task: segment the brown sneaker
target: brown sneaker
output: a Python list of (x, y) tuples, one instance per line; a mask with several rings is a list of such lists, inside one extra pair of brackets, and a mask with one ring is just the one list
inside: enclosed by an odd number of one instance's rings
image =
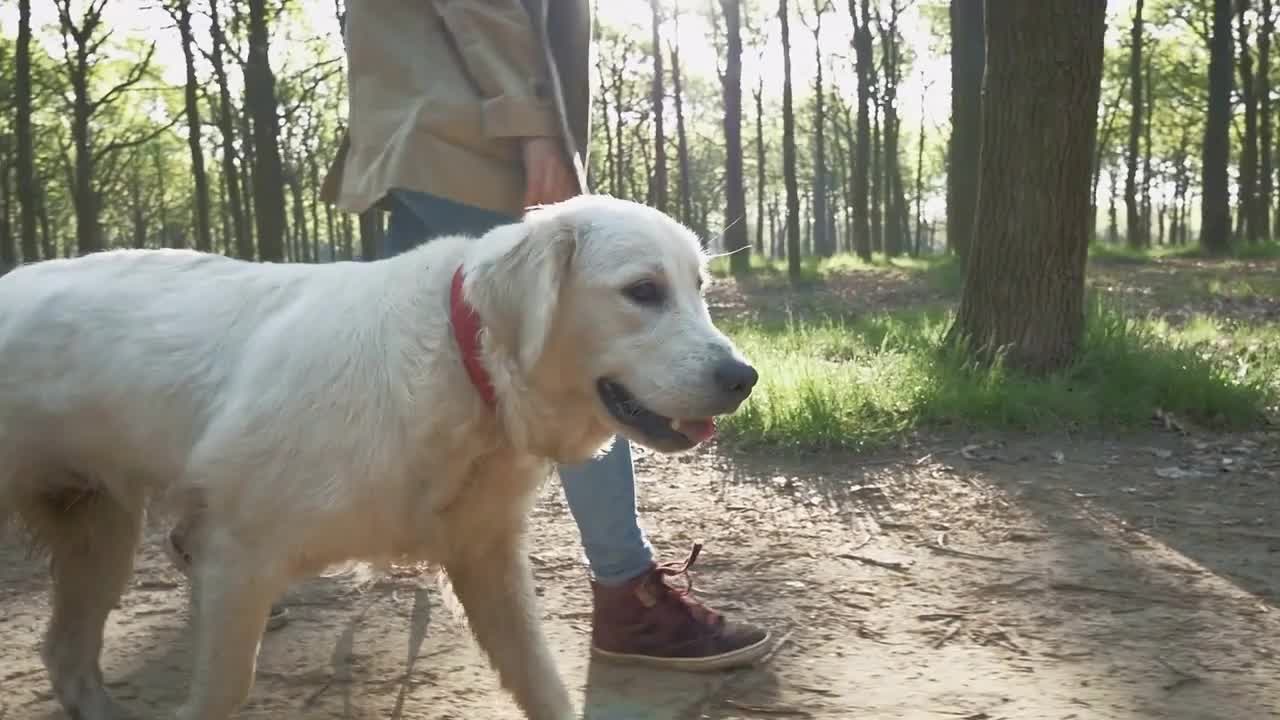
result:
[[(715, 671), (752, 664), (766, 654), (770, 637), (766, 630), (746, 624), (730, 622), (692, 597), (692, 577), (688, 572), (701, 550), (701, 543), (696, 543), (685, 562), (656, 565), (639, 577), (620, 586), (602, 586), (592, 581), (594, 603), (592, 645), (593, 654), (603, 659), (688, 671)], [(682, 589), (668, 584), (667, 577), (684, 576), (688, 585)]]

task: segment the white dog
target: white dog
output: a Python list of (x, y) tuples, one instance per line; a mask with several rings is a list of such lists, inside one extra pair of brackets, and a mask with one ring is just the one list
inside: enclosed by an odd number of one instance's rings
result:
[(51, 554), (53, 612), (42, 653), (56, 697), (73, 719), (108, 720), (119, 713), (104, 687), (99, 662), (105, 620), (127, 583), (147, 506), (174, 513), (186, 524), (185, 547), (192, 557), (195, 639), (193, 678), (180, 720), (225, 720), (243, 703), (252, 685), (257, 649), (270, 604), (292, 581), (349, 560), (423, 559), (442, 566), (500, 680), (530, 719), (563, 720), (575, 712), (540, 629), (523, 537), (530, 504), (555, 462), (580, 462), (599, 452), (616, 432), (660, 452), (685, 451), (711, 436), (715, 416), (734, 411), (750, 393), (757, 374), (713, 325), (700, 293), (705, 258), (693, 233), (654, 209), (601, 196), (586, 196), (537, 210), (480, 238), (446, 237), (386, 261), (321, 265), (256, 264), (188, 251), (114, 251), (20, 267), (0, 281), (0, 523), (16, 517)]

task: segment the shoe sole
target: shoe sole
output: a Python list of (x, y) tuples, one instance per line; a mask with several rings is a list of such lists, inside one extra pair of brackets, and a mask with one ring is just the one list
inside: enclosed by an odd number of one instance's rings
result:
[(690, 672), (711, 672), (736, 668), (751, 665), (766, 655), (770, 648), (771, 635), (767, 634), (764, 638), (754, 644), (726, 653), (710, 657), (688, 658), (673, 658), (611, 652), (592, 646), (592, 655), (601, 659), (620, 664), (637, 665), (660, 669), (676, 670)]

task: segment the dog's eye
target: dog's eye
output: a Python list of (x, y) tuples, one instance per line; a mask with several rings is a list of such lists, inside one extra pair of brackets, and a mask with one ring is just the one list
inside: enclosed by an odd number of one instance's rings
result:
[(661, 289), (658, 284), (652, 281), (641, 281), (625, 288), (623, 292), (629, 299), (638, 304), (643, 305), (655, 305), (661, 303), (663, 299), (663, 294)]

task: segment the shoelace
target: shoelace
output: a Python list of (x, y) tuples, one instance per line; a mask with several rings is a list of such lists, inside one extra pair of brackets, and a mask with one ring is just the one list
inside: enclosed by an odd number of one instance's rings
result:
[[(658, 583), (665, 597), (676, 601), (700, 623), (708, 625), (716, 624), (720, 616), (692, 597), (694, 582), (690, 570), (702, 550), (702, 542), (694, 542), (690, 553), (683, 562), (671, 562), (659, 566), (654, 570), (660, 579)], [(665, 579), (681, 577), (685, 582), (684, 587), (677, 587), (668, 583)]]

